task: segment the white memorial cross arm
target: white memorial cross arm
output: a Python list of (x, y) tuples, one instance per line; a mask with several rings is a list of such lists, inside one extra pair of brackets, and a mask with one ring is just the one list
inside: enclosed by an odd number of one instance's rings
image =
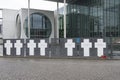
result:
[(73, 48), (75, 48), (75, 43), (71, 40), (73, 39), (68, 39), (66, 44), (65, 42), (65, 48), (67, 48), (67, 56), (73, 56)]
[(85, 40), (81, 43), (81, 46), (84, 50), (84, 55), (85, 57), (89, 57), (90, 55), (90, 48), (92, 48), (92, 43), (88, 40), (90, 39), (83, 39)]
[(45, 40), (40, 40), (40, 43), (38, 43), (38, 47), (40, 48), (40, 54), (41, 56), (45, 56), (45, 48), (47, 48), (47, 42), (46, 44)]
[(21, 49), (23, 46), (23, 45), (20, 40), (16, 40), (16, 43), (14, 45), (16, 49), (16, 55), (21, 55)]
[(102, 41), (104, 40), (102, 39), (98, 39), (96, 43), (95, 44), (95, 48), (97, 48), (97, 53), (98, 57), (102, 57), (100, 56), (104, 55), (104, 48), (106, 48), (106, 43)]
[(7, 55), (11, 55), (11, 49), (13, 46), (10, 40), (7, 40), (4, 47), (6, 48), (6, 53)]
[(27, 45), (28, 49), (29, 47), (29, 55), (33, 55), (32, 56), (34, 55), (34, 48), (36, 48), (36, 43), (34, 43), (34, 40), (30, 40), (28, 44)]

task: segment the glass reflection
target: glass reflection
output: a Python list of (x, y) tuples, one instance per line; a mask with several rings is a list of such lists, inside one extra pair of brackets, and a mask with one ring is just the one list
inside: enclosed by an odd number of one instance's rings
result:
[[(80, 37), (87, 37), (85, 38), (94, 37), (111, 37), (109, 36), (116, 37), (120, 37), (120, 0), (73, 0), (69, 2), (67, 6), (67, 16), (66, 14), (67, 19), (66, 23), (67, 29), (67, 37), (71, 38)], [(63, 28), (63, 14), (60, 14), (59, 20), (60, 22), (60, 29), (59, 27), (60, 33), (60, 37), (63, 37), (63, 32), (62, 34)]]
[[(39, 13), (34, 13), (30, 15), (30, 38), (48, 38), (50, 36), (51, 32), (52, 29), (50, 28), (52, 27), (51, 24), (50, 20), (44, 15)], [(25, 33), (26, 31), (26, 36), (28, 36), (28, 18), (26, 18), (24, 23)]]

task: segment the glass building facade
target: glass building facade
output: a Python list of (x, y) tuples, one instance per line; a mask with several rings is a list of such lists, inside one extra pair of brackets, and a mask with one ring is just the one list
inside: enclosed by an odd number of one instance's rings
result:
[[(87, 38), (98, 38), (111, 37), (120, 37), (120, 0), (69, 0), (69, 3), (67, 3), (66, 25), (67, 29), (66, 27), (67, 33), (66, 33), (67, 38), (74, 38), (78, 37)], [(62, 15), (63, 8), (60, 9), (59, 26), (59, 33), (60, 37), (63, 37), (64, 33), (63, 35), (64, 28), (63, 13)]]
[[(52, 26), (50, 21), (49, 18), (42, 14), (38, 13), (34, 13), (30, 15), (30, 38), (49, 38), (50, 35), (52, 30)], [(27, 38), (28, 36), (28, 18), (26, 18), (24, 22), (24, 27)]]
[(2, 34), (2, 20), (3, 22), (2, 14), (2, 10), (0, 8), (0, 34)]

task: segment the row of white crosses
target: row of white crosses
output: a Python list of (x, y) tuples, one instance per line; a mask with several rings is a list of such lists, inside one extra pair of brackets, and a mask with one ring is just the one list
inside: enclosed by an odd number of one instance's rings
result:
[[(81, 48), (85, 49), (84, 50), (84, 56), (87, 57), (88, 56), (89, 58), (90, 54), (90, 48), (92, 48), (92, 43), (88, 40), (90, 39), (84, 39), (84, 40), (81, 44)], [(102, 39), (98, 39), (96, 43), (95, 41), (95, 48), (97, 48), (97, 54), (98, 56), (102, 56), (104, 51), (103, 51), (105, 47), (106, 49), (106, 43), (102, 41), (104, 40)], [(65, 44), (65, 48), (67, 48), (67, 56), (73, 56), (73, 48), (75, 48), (75, 41), (74, 43), (72, 39), (68, 39), (66, 43)], [(46, 44), (45, 40), (40, 40), (40, 43), (38, 43), (38, 48), (40, 48), (40, 54), (41, 56), (45, 56), (45, 50), (47, 47), (47, 42)], [(29, 48), (29, 55), (32, 55), (30, 56), (34, 55), (34, 50), (37, 46), (37, 44), (33, 41), (35, 40), (29, 40), (29, 43), (27, 43), (27, 47)], [(16, 55), (21, 55), (21, 50), (23, 47), (23, 42), (22, 44), (20, 40), (16, 40), (16, 44), (15, 42), (14, 46), (16, 49)], [(5, 47), (7, 52), (6, 53), (7, 55), (11, 55), (11, 49), (13, 46), (13, 45), (10, 40), (7, 40), (4, 47)]]
[[(38, 43), (38, 48), (42, 49), (40, 51), (41, 55), (40, 53), (41, 56), (45, 56), (45, 48), (47, 48), (47, 42), (46, 44), (45, 40), (40, 40), (40, 43)], [(29, 55), (34, 55), (34, 50), (36, 47), (36, 42), (35, 44), (34, 40), (30, 40), (28, 44), (27, 42), (27, 46), (29, 49)], [(23, 42), (22, 44), (20, 40), (16, 40), (16, 44), (15, 42), (14, 46), (16, 49), (16, 55), (21, 55), (21, 50), (23, 47)], [(6, 47), (6, 55), (11, 55), (11, 50), (13, 47), (13, 42), (12, 44), (10, 40), (7, 40), (5, 44), (4, 45), (5, 49)]]
[[(106, 43), (102, 41), (104, 40), (102, 39), (98, 39), (96, 43), (95, 41), (95, 48), (97, 48), (97, 56), (99, 56), (99, 57), (103, 55), (104, 55), (104, 48), (106, 48)], [(88, 40), (90, 39), (84, 39), (84, 40), (81, 44), (81, 48), (85, 49), (84, 50), (84, 55), (85, 57), (89, 57), (90, 55), (90, 48), (92, 48), (92, 43)], [(68, 39), (66, 43), (65, 44), (65, 48), (67, 48), (67, 55), (69, 56), (73, 56), (73, 48), (75, 48), (75, 41), (74, 43), (72, 39)]]
[[(38, 43), (38, 48), (40, 48), (40, 54), (41, 56), (45, 56), (45, 50), (47, 47), (47, 42), (46, 44), (45, 40), (40, 40), (40, 43)], [(34, 50), (37, 46), (37, 44), (33, 41), (35, 40), (30, 40), (28, 44), (27, 45), (28, 49), (29, 47), (29, 54), (30, 56), (34, 56)]]
[[(13, 45), (10, 40), (7, 40), (4, 46), (6, 49), (6, 55), (11, 55), (11, 50), (13, 47)], [(21, 48), (23, 48), (23, 42), (22, 44), (20, 40), (17, 40), (15, 44), (14, 45), (15, 49), (16, 47), (16, 55), (21, 55)]]

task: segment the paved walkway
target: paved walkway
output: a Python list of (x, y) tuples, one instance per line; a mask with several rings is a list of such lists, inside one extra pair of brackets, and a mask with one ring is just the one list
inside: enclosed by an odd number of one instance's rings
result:
[(88, 60), (70, 59), (35, 59), (15, 58), (0, 58), (0, 80), (120, 80), (120, 61), (118, 60), (113, 61), (111, 60), (92, 60)]

